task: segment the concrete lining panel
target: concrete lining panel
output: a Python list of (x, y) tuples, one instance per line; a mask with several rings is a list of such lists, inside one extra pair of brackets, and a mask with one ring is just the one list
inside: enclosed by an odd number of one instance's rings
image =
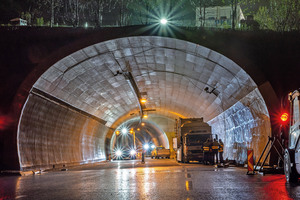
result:
[(41, 98), (41, 97), (31, 94), (28, 99), (26, 106), (23, 111), (23, 117), (20, 123), (19, 130), (19, 138), (18, 138), (20, 158), (20, 166), (23, 170), (32, 169), (42, 169), (65, 166), (82, 163), (99, 161), (105, 159), (104, 146), (104, 141), (105, 137), (102, 133), (107, 131), (107, 128), (102, 124), (91, 118), (85, 116)]

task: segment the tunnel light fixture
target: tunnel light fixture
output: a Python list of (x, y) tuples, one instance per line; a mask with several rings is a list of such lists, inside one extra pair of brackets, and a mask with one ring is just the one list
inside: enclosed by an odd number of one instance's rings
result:
[(122, 134), (127, 134), (128, 130), (125, 128), (122, 129)]
[(161, 20), (160, 18), (160, 24), (165, 25), (169, 22), (168, 21), (166, 18), (162, 18)]
[(137, 131), (140, 131), (140, 128), (137, 128)]
[(141, 123), (141, 126), (144, 126), (145, 124), (146, 123)]
[(152, 144), (151, 147), (153, 150), (155, 147), (155, 145)]
[(145, 98), (141, 98), (140, 101), (142, 103), (146, 103), (147, 101), (147, 99)]
[(120, 131), (116, 131), (116, 135), (119, 135), (120, 133)]
[(143, 117), (145, 119), (149, 118), (148, 117), (148, 115), (144, 114)]

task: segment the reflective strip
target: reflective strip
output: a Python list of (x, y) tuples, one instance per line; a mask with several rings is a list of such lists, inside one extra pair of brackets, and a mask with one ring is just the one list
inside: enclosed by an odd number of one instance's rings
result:
[(214, 150), (219, 148), (217, 147), (219, 146), (212, 146), (212, 150), (213, 148)]
[(253, 162), (253, 150), (252, 149), (248, 149), (247, 153), (248, 167), (248, 172), (247, 173), (250, 171), (254, 173)]
[(204, 152), (205, 151), (209, 151), (209, 147), (203, 147)]
[(220, 145), (219, 152), (223, 152), (223, 145)]

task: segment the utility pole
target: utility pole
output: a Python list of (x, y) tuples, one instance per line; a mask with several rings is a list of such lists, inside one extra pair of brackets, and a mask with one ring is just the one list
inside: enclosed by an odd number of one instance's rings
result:
[(134, 148), (135, 150), (136, 148), (135, 136), (135, 132), (133, 128), (130, 130), (130, 132), (133, 136)]

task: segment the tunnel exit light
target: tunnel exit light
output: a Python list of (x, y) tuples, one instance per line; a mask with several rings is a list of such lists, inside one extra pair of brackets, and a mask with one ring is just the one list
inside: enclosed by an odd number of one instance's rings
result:
[(280, 118), (282, 122), (286, 122), (288, 119), (288, 113), (283, 113)]

